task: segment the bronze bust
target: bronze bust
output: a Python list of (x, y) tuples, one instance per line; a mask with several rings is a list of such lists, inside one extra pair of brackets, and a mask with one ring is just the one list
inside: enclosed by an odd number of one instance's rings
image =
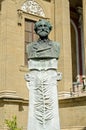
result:
[(48, 37), (49, 34), (52, 29), (52, 27), (50, 23), (51, 22), (49, 22), (46, 20), (42, 19), (35, 23), (35, 25), (34, 29), (37, 35), (39, 35), (39, 39), (35, 42), (28, 44), (26, 49), (27, 51), (28, 59), (47, 59), (45, 58), (49, 59), (53, 58), (57, 59), (59, 58), (60, 48), (60, 44), (56, 42), (51, 41)]

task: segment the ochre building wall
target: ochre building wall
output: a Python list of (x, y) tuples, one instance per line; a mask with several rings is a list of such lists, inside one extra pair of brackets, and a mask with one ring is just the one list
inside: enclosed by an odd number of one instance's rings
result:
[[(25, 39), (24, 28), (25, 30), (24, 23), (25, 18), (37, 21), (38, 20), (43, 17), (37, 16), (22, 12), (21, 7), (22, 5), (25, 1), (23, 0), (1, 0), (0, 3), (0, 130), (4, 129), (8, 129), (5, 123), (5, 119), (11, 119), (12, 116), (15, 115), (17, 116), (18, 124), (19, 127), (23, 127), (23, 130), (27, 130), (28, 116), (27, 118), (29, 106), (29, 93), (27, 89), (25, 80), (24, 79), (24, 74), (28, 72), (28, 70), (26, 66), (25, 65), (24, 60), (25, 42), (24, 44)], [(61, 46), (61, 51), (58, 70), (63, 73), (63, 78), (61, 82), (60, 81), (58, 87), (59, 93), (63, 96), (68, 95), (69, 97), (70, 93), (70, 89), (72, 86), (72, 73), (71, 52), (71, 46), (70, 25), (70, 18), (69, 1), (67, 0), (52, 0), (49, 2), (45, 0), (36, 0), (41, 6), (44, 10), (45, 14), (45, 18), (49, 20), (52, 24), (53, 25), (53, 29), (49, 37), (53, 40), (60, 42)], [(86, 111), (85, 97), (77, 98), (59, 99), (60, 112), (60, 116), (61, 128), (63, 130), (84, 130), (86, 121), (85, 116)], [(20, 9), (21, 13), (19, 17), (18, 10)]]

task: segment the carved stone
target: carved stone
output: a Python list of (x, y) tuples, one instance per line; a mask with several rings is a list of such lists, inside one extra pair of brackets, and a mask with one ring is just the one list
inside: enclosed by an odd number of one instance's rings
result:
[(25, 75), (25, 78), (27, 82), (27, 86), (30, 92), (29, 99), (29, 115), (28, 126), (28, 130), (34, 130), (35, 127), (35, 130), (60, 130), (59, 116), (58, 105), (58, 99), (57, 92), (58, 94), (57, 85), (57, 80), (61, 80), (61, 76), (60, 73), (57, 73), (57, 60), (55, 59), (51, 59), (49, 60), (36, 60), (38, 61), (30, 60), (28, 63), (29, 66), (27, 67), (31, 70), (30, 71), (29, 73)]
[(25, 12), (29, 13), (40, 16), (45, 17), (45, 14), (42, 8), (36, 1), (32, 0), (28, 0), (22, 5), (21, 10), (23, 10)]

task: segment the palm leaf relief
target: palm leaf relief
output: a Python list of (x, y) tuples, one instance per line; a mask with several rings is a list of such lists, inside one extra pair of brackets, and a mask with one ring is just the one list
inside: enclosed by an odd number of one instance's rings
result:
[(46, 83), (46, 79), (44, 78), (42, 79), (38, 79), (36, 87), (34, 90), (35, 94), (35, 98), (34, 111), (35, 109), (34, 113), (36, 118), (39, 122), (42, 126), (43, 124), (44, 129), (46, 127), (46, 123), (54, 117), (53, 112), (53, 100), (51, 94), (52, 96), (51, 92), (52, 92), (50, 88), (49, 89), (49, 85), (50, 84)]

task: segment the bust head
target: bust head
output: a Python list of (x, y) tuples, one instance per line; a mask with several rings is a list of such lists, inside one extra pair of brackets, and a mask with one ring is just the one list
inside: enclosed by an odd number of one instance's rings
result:
[(38, 21), (35, 23), (34, 29), (37, 35), (39, 35), (39, 37), (47, 37), (52, 29), (52, 26), (49, 21), (45, 20), (46, 19), (42, 19)]

